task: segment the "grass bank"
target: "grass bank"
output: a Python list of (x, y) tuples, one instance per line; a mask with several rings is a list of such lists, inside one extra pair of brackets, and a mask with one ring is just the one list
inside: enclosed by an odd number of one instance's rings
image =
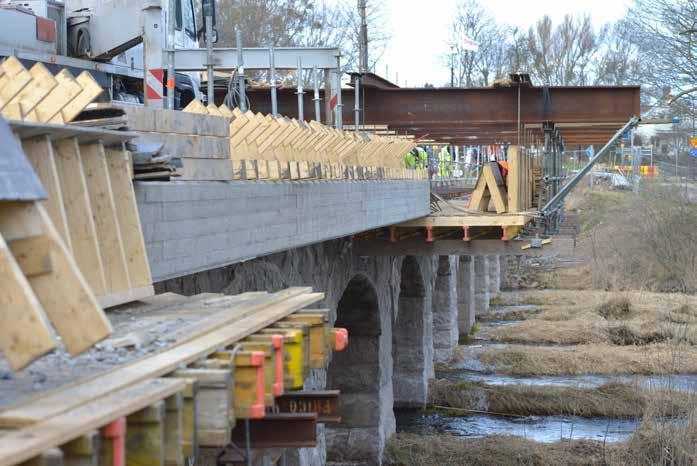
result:
[(566, 305), (556, 304), (561, 297), (559, 293), (542, 293), (530, 294), (526, 297), (539, 302), (542, 296), (555, 303), (538, 306), (539, 312), (527, 316), (523, 322), (491, 331), (488, 336), (494, 341), (503, 343), (540, 344), (563, 344), (568, 345), (598, 343), (621, 345), (642, 345), (654, 343), (669, 342), (697, 344), (697, 304), (694, 297), (683, 295), (664, 295), (653, 293), (626, 293), (586, 292), (581, 294), (586, 298), (585, 302)]
[(457, 414), (457, 410), (483, 411), (494, 414), (527, 416), (564, 415), (586, 417), (638, 418), (649, 412), (662, 416), (685, 416), (695, 398), (688, 393), (665, 390), (644, 390), (633, 384), (613, 382), (595, 388), (515, 385), (492, 385), (476, 382), (456, 382), (444, 380), (433, 380), (430, 386), (430, 405), (456, 408), (449, 414)]
[[(618, 346), (606, 344), (592, 344), (569, 347), (535, 347), (520, 345), (511, 345), (504, 348), (494, 348), (483, 351), (479, 358), (487, 372), (519, 376), (570, 375), (648, 375), (697, 374), (697, 347), (685, 344), (660, 344), (647, 345), (642, 347), (630, 346)], [(462, 360), (469, 356), (466, 347), (458, 347), (454, 358)]]
[(413, 434), (401, 433), (392, 437), (388, 443), (386, 451), (386, 463), (390, 465), (419, 466), (454, 466), (469, 465), (476, 466), (565, 465), (573, 466), (604, 464), (607, 450), (601, 443), (586, 441), (564, 441), (552, 444), (541, 444), (518, 437), (508, 436), (489, 436), (482, 438), (465, 439), (445, 434), (440, 434), (423, 436)]
[(493, 465), (507, 466), (540, 465), (578, 466), (583, 465), (623, 466), (627, 465), (646, 466), (662, 465), (679, 466), (693, 466), (697, 461), (697, 422), (692, 415), (682, 423), (663, 421), (648, 417), (636, 432), (627, 442), (610, 444), (598, 441), (566, 440), (549, 444), (538, 443), (524, 438), (511, 436), (489, 436), (482, 438), (462, 438), (447, 434), (421, 435), (401, 433), (394, 436), (389, 440), (386, 451), (386, 463), (390, 465), (418, 466)]

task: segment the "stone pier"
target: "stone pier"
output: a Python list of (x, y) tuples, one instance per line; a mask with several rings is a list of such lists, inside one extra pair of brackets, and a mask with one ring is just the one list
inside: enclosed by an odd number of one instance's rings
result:
[(500, 256), (500, 291), (506, 291), (510, 290), (511, 286), (509, 280), (509, 256), (505, 255)]
[(436, 362), (444, 362), (452, 359), (453, 351), (458, 343), (458, 269), (459, 261), (457, 256), (440, 256), (433, 296), (433, 324), (434, 358)]
[(458, 323), (459, 335), (467, 335), (471, 332), (475, 319), (475, 273), (474, 258), (471, 256), (461, 256), (459, 259), (459, 264), (457, 276)]
[(485, 313), (489, 309), (490, 297), (490, 283), (489, 260), (489, 256), (477, 255), (479, 256), (474, 256), (475, 284), (475, 315), (480, 315)]
[(496, 255), (487, 256), (488, 262), (489, 284), (489, 289), (490, 299), (493, 299), (500, 291), (501, 280), (500, 275), (500, 256)]

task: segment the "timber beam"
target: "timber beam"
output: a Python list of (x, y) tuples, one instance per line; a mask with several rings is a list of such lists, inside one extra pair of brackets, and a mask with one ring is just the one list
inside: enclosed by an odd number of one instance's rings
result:
[(467, 241), (446, 239), (427, 242), (422, 239), (410, 239), (393, 242), (377, 239), (353, 239), (353, 252), (355, 256), (395, 256), (412, 255), (416, 256), (473, 255), (513, 255), (530, 256), (569, 255), (573, 254), (576, 241), (572, 238), (554, 238), (550, 243), (538, 248), (521, 249), (530, 245), (530, 241), (520, 240), (505, 241), (494, 239), (480, 239)]

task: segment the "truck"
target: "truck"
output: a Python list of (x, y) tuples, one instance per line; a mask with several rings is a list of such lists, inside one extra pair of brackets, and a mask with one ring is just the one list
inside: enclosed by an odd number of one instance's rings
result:
[[(205, 42), (203, 21), (198, 21), (194, 0), (35, 0), (0, 0), (0, 59), (13, 55), (28, 66), (39, 61), (55, 74), (65, 67), (75, 75), (86, 69), (104, 89), (103, 100), (143, 104), (149, 99), (162, 100), (166, 92), (168, 79), (165, 68), (147, 69), (145, 55), (150, 42), (154, 44), (153, 48), (167, 44), (166, 37), (171, 2), (175, 7), (173, 18), (175, 23), (174, 44), (177, 49), (195, 49)], [(183, 108), (193, 99), (205, 100), (201, 92), (201, 78), (199, 72), (175, 72), (174, 86), (175, 108)], [(208, 7), (215, 19), (215, 0), (202, 0), (201, 11)], [(213, 29), (213, 42), (217, 35)]]

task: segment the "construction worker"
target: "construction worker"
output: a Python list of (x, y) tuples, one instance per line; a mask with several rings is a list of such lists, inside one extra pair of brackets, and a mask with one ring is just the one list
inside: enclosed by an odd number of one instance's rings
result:
[(428, 167), (428, 153), (421, 147), (417, 147), (416, 149), (417, 153), (417, 157), (416, 162), (417, 166), (422, 169)]
[(419, 156), (417, 160), (417, 165), (421, 168), (427, 168), (428, 166), (428, 152), (422, 147), (418, 147), (415, 149), (419, 152)]
[(415, 148), (406, 155), (404, 159), (405, 164), (406, 168), (411, 169), (415, 169), (417, 165), (417, 158), (419, 154), (418, 153), (417, 149)]
[(451, 174), (452, 170), (452, 157), (445, 145), (441, 150), (438, 157), (439, 163), (439, 173), (441, 178), (449, 178)]

